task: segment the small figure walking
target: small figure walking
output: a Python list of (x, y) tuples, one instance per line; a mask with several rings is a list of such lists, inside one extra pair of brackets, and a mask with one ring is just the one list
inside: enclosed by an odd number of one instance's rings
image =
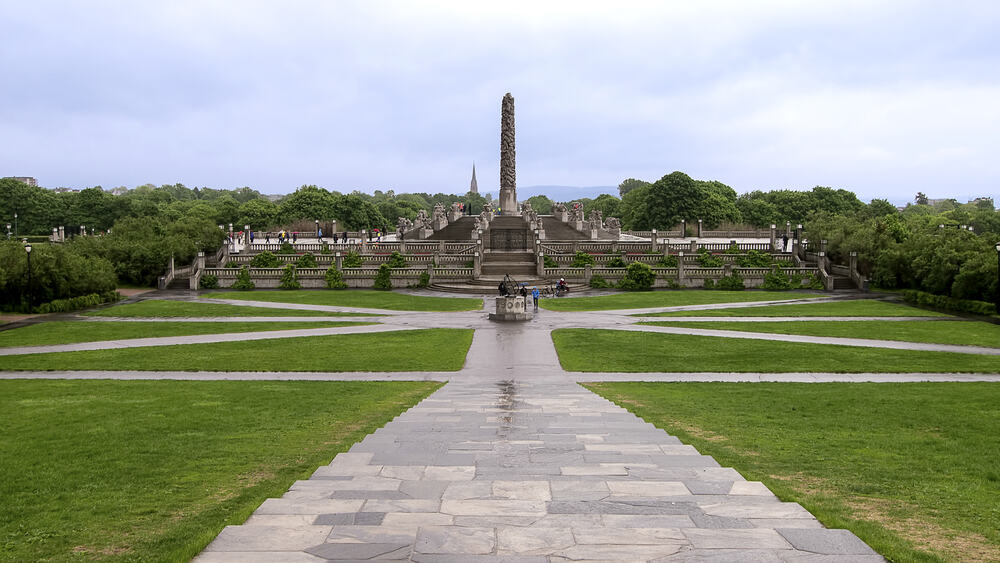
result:
[(532, 295), (534, 312), (538, 312), (538, 301), (540, 297), (540, 293), (537, 286), (533, 286), (531, 294)]
[(297, 232), (292, 232), (292, 242), (293, 244), (297, 243)]
[(787, 252), (788, 238), (788, 237), (787, 233), (786, 233), (782, 235), (782, 252)]

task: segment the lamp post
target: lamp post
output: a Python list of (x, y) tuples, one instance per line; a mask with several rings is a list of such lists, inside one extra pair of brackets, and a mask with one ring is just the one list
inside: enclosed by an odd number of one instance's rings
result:
[(14, 235), (16, 238), (17, 234), (17, 221), (18, 215), (15, 211), (14, 216)]
[(317, 239), (319, 239), (319, 222), (317, 218), (315, 221), (314, 219), (315, 225), (315, 231)]
[(997, 285), (995, 295), (995, 305), (997, 313), (1000, 314), (1000, 241), (998, 241), (995, 246), (997, 252), (998, 266), (997, 281)]
[(6, 224), (7, 234), (7, 239), (10, 240), (12, 235), (11, 228), (11, 224), (9, 223)]
[(28, 282), (28, 313), (31, 313), (33, 301), (32, 287), (31, 270), (30, 256), (31, 256), (32, 247), (30, 243), (26, 243), (24, 248), (26, 252), (27, 258)]

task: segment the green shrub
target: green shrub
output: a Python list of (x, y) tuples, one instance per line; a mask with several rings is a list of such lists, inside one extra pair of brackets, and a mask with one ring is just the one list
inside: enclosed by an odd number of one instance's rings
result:
[(591, 278), (589, 284), (590, 287), (600, 289), (606, 288), (610, 288), (615, 287), (606, 280), (606, 279), (599, 275), (594, 274)]
[(633, 262), (626, 267), (625, 275), (619, 283), (618, 287), (625, 290), (637, 291), (650, 290), (656, 277), (649, 265), (641, 262)]
[(407, 268), (407, 263), (405, 257), (397, 251), (393, 251), (387, 263), (390, 268)]
[(543, 256), (543, 264), (545, 268), (558, 268), (559, 264), (554, 259), (547, 255)]
[(658, 267), (670, 268), (674, 268), (678, 266), (678, 257), (675, 255), (666, 255), (654, 264)]
[(722, 267), (723, 263), (722, 259), (711, 254), (708, 250), (703, 247), (698, 249), (698, 262), (701, 267), (708, 268), (713, 268)]
[(374, 289), (389, 290), (392, 288), (391, 277), (391, 269), (388, 264), (384, 263), (380, 265), (374, 280)]
[(681, 289), (682, 287), (676, 280), (672, 279), (667, 279), (666, 281), (668, 289)]
[(570, 266), (576, 268), (581, 268), (595, 263), (593, 256), (588, 253), (580, 251), (577, 251), (574, 256), (574, 258)]
[(740, 275), (734, 272), (731, 276), (723, 276), (715, 285), (716, 289), (725, 290), (741, 290), (745, 289), (744, 281)]
[(730, 246), (725, 252), (725, 254), (740, 254), (741, 252), (740, 248), (736, 242), (732, 242)]
[(249, 263), (249, 267), (254, 268), (274, 268), (281, 267), (282, 263), (280, 259), (274, 254), (269, 251), (263, 251), (252, 258)]
[(347, 252), (344, 256), (342, 260), (342, 264), (344, 268), (357, 268), (361, 267), (362, 261), (360, 254), (354, 250)]
[(322, 244), (320, 252), (322, 254), (329, 254), (329, 244), (324, 241)]
[(332, 267), (327, 270), (325, 275), (326, 287), (330, 289), (345, 289), (349, 286), (343, 281), (342, 273), (334, 267)]
[(289, 264), (284, 269), (278, 287), (281, 289), (300, 289), (301, 286), (298, 280), (296, 269), (294, 265)]
[(624, 260), (623, 256), (616, 256), (607, 263), (607, 267), (616, 268), (621, 268), (626, 266), (625, 260)]
[(770, 254), (755, 250), (748, 250), (745, 256), (737, 257), (737, 264), (742, 267), (757, 267), (761, 268), (771, 266), (772, 262), (772, 258)]
[(199, 287), (202, 289), (217, 289), (219, 286), (218, 277), (213, 275), (203, 275), (199, 281)]
[(240, 267), (240, 264), (234, 261), (230, 260), (224, 265), (224, 268), (232, 269), (236, 269)]
[(805, 288), (821, 290), (825, 289), (822, 279), (819, 275), (805, 274), (790, 274), (789, 279), (793, 288)]
[(295, 254), (296, 252), (292, 244), (286, 241), (280, 247), (277, 254)]
[(123, 298), (121, 294), (116, 291), (107, 291), (100, 293), (95, 293), (71, 298), (54, 300), (35, 307), (34, 312), (43, 314), (50, 313), (67, 312), (99, 305), (104, 303), (120, 301)]
[(996, 312), (996, 308), (994, 304), (982, 301), (966, 300), (957, 299), (952, 297), (937, 295), (916, 290), (906, 290), (902, 292), (905, 301), (913, 304), (951, 311), (963, 312), (981, 315), (992, 315)]
[(255, 283), (251, 280), (248, 267), (242, 267), (237, 275), (236, 280), (232, 286), (232, 289), (241, 290), (253, 290), (255, 287)]
[(466, 268), (473, 268), (475, 267), (475, 263), (474, 260), (470, 260), (466, 262), (465, 261), (464, 266)]
[(710, 278), (705, 278), (703, 284), (704, 289), (714, 289), (716, 288), (716, 284), (714, 280)]
[(296, 268), (314, 268), (319, 267), (315, 257), (310, 253), (305, 253), (297, 259), (296, 264), (295, 263)]
[[(774, 268), (769, 273), (765, 274), (764, 281), (761, 287), (767, 290), (786, 290), (795, 287), (792, 282), (790, 276), (783, 272), (778, 268)], [(801, 279), (798, 284), (801, 285)]]
[(424, 288), (428, 287), (430, 283), (430, 275), (426, 272), (420, 273), (418, 284), (417, 282), (417, 287)]

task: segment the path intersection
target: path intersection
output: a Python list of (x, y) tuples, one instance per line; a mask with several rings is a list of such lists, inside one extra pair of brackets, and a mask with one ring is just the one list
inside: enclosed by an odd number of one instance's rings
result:
[[(997, 354), (998, 349), (839, 338), (812, 337), (635, 325), (644, 318), (631, 315), (663, 311), (659, 309), (565, 313), (543, 310), (529, 323), (489, 323), (483, 310), (460, 313), (423, 313), (215, 299), (202, 301), (261, 307), (377, 313), (387, 316), (349, 319), (375, 321), (378, 325), (184, 337), (1, 349), (1, 354), (245, 340), (264, 333), (270, 338), (444, 327), (476, 330), (463, 369), (457, 372), (354, 373), (106, 372), (0, 372), (0, 377), (57, 377), (162, 379), (294, 379), (441, 380), (449, 383), (315, 472), (309, 479), (295, 482), (283, 496), (266, 500), (243, 525), (227, 527), (195, 560), (199, 562), (399, 560), (449, 562), (638, 561), (884, 561), (881, 557), (849, 531), (826, 529), (799, 504), (779, 501), (762, 483), (754, 482), (575, 383), (606, 380), (719, 381), (999, 381), (1000, 376), (959, 374), (801, 374), (580, 373), (562, 370), (549, 334), (555, 328), (582, 327), (789, 340), (850, 345)], [(698, 306), (665, 309), (694, 311), (720, 307)]]

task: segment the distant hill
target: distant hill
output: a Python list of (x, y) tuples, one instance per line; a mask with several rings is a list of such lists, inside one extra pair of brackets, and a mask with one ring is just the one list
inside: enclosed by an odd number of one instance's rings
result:
[[(543, 185), (539, 186), (517, 186), (517, 198), (522, 201), (537, 195), (544, 195), (555, 201), (566, 202), (582, 198), (589, 198), (593, 199), (602, 194), (609, 194), (618, 196), (618, 190), (617, 186), (598, 186), (586, 187), (570, 186)], [(498, 198), (498, 191), (491, 191), (494, 199)]]

